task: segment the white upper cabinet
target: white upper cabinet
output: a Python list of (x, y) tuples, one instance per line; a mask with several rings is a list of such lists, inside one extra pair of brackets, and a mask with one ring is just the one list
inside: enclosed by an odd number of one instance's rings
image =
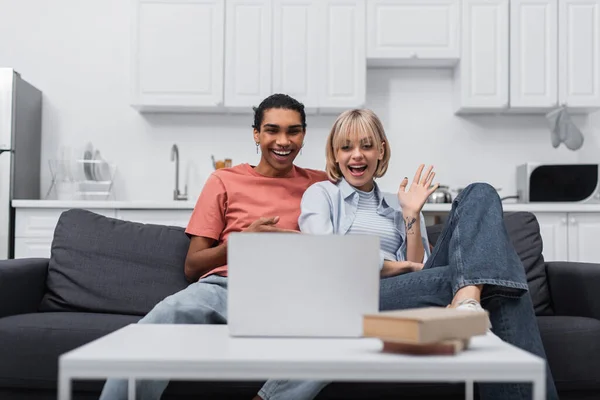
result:
[(461, 54), (459, 63), (455, 70), (455, 88), (456, 108), (457, 112), (481, 112), (498, 111), (506, 109), (509, 103), (509, 0), (463, 0), (462, 7)]
[(365, 104), (366, 87), (365, 20), (365, 0), (315, 0), (323, 8), (321, 12), (319, 47), (320, 51), (319, 60), (321, 60), (320, 75), (322, 80), (320, 84), (319, 106), (322, 111), (327, 109), (334, 110), (355, 107), (361, 107)]
[(570, 108), (592, 109), (600, 107), (600, 0), (559, 0), (559, 84), (558, 88), (559, 103)]
[(367, 12), (367, 56), (370, 65), (453, 65), (459, 58), (460, 6), (460, 0), (369, 0)]
[(132, 41), (131, 102), (134, 107), (142, 111), (197, 111), (207, 107), (215, 107), (222, 104), (223, 98), (224, 0), (133, 0), (132, 27)]
[(558, 29), (557, 0), (511, 0), (510, 40), (510, 106), (514, 109), (532, 110), (539, 109), (549, 109), (558, 106)]
[(307, 107), (317, 108), (319, 104), (319, 42), (320, 38), (319, 31), (319, 6), (318, 1), (310, 0), (273, 0), (273, 78), (272, 85), (274, 93), (286, 93), (300, 101)]
[(271, 77), (272, 73), (271, 65), (272, 61), (272, 0), (226, 0), (225, 69), (225, 95), (224, 102), (226, 107), (233, 109), (239, 108), (247, 112), (252, 112), (251, 106), (258, 106), (261, 101), (272, 93)]
[(227, 0), (226, 15), (225, 106), (233, 110), (252, 111), (251, 107), (259, 104), (261, 100), (273, 93), (286, 93), (304, 103), (308, 110), (335, 111), (364, 105), (366, 88), (365, 24), (365, 0)]

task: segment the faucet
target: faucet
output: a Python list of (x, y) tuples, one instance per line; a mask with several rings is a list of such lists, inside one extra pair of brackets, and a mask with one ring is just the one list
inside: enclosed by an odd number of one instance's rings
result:
[(175, 161), (175, 178), (174, 201), (187, 201), (187, 183), (185, 186), (185, 190), (183, 194), (180, 193), (179, 188), (179, 152), (177, 144), (173, 144), (171, 151), (171, 161)]

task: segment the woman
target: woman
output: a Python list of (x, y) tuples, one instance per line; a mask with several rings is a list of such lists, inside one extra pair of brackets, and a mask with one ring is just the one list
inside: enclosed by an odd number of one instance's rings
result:
[[(503, 221), (502, 205), (496, 192), (490, 185), (479, 183), (469, 185), (454, 201), (444, 230), (430, 255), (421, 210), (427, 198), (436, 188), (431, 186), (435, 174), (430, 166), (422, 177), (423, 166), (419, 167), (410, 187), (406, 178), (402, 181), (397, 195), (399, 208), (383, 196), (374, 180), (386, 173), (391, 152), (382, 124), (375, 114), (368, 110), (349, 110), (340, 115), (334, 124), (327, 141), (327, 173), (331, 181), (318, 182), (308, 188), (302, 199), (299, 225), (302, 232), (314, 234), (371, 234), (380, 236), (381, 250), (380, 265), (382, 278), (380, 294), (380, 310), (404, 309), (429, 306), (453, 307), (483, 312), (482, 303), (489, 313), (493, 332), (503, 340), (546, 359), (533, 309), (523, 266), (508, 237)], [(258, 394), (265, 400), (278, 399), (278, 393), (285, 391), (287, 399), (311, 399), (327, 384), (320, 382), (268, 381)], [(525, 384), (483, 384), (479, 384), (481, 399), (531, 399), (531, 387)], [(558, 398), (549, 368), (547, 368), (547, 399)]]

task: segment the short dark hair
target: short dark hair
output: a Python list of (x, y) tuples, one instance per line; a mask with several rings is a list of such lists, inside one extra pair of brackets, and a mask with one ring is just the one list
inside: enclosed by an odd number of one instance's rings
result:
[(303, 104), (290, 96), (285, 94), (281, 94), (274, 94), (264, 99), (258, 107), (253, 107), (254, 113), (255, 111), (253, 128), (259, 131), (263, 121), (264, 113), (266, 110), (274, 108), (287, 109), (296, 111), (300, 114), (302, 127), (306, 130), (306, 116)]

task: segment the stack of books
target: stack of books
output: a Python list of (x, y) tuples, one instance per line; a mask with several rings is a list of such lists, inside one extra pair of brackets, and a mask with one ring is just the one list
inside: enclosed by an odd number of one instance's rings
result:
[(451, 308), (433, 307), (426, 307), (404, 310), (388, 311), (365, 315), (363, 319), (363, 336), (378, 338), (383, 341), (383, 352), (389, 352), (420, 355), (452, 355), (464, 350), (468, 347), (470, 339), (474, 336), (486, 334), (489, 326), (488, 312), (476, 312)]

